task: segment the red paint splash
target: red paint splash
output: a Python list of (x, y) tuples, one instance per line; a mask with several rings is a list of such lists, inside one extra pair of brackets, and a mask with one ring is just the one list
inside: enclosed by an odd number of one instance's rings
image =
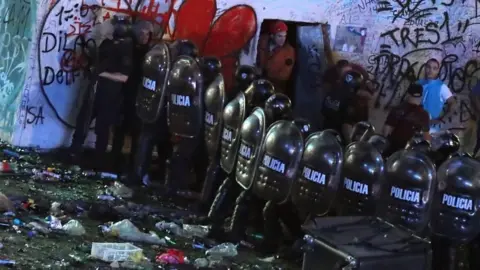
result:
[(88, 60), (85, 54), (81, 52), (79, 52), (69, 49), (70, 50), (65, 50), (60, 61), (60, 69), (65, 72), (75, 72), (79, 70), (81, 70), (87, 67), (88, 65)]
[(247, 5), (240, 5), (234, 6), (225, 11), (214, 21), (214, 17), (217, 9), (215, 0), (185, 0), (176, 15), (175, 26), (174, 39), (188, 39), (195, 43), (198, 47), (201, 55), (218, 57), (222, 63), (222, 73), (224, 76), (227, 89), (231, 89), (233, 82), (239, 54), (241, 49), (245, 47), (254, 36), (257, 29), (257, 21), (255, 12), (253, 8)]
[[(171, 0), (168, 11), (163, 13), (159, 12), (160, 3), (156, 3), (155, 0), (149, 0), (149, 4), (144, 4), (142, 10), (136, 11), (126, 8), (121, 8), (121, 0), (103, 0), (100, 6), (90, 6), (82, 5), (83, 10), (85, 8), (94, 10), (100, 8), (116, 13), (139, 17), (141, 19), (152, 21), (158, 25), (175, 40), (178, 39), (188, 39), (198, 46), (201, 55), (218, 57), (222, 63), (222, 73), (224, 76), (227, 89), (231, 89), (233, 85), (234, 75), (237, 66), (240, 50), (245, 47), (254, 36), (257, 29), (257, 20), (255, 12), (253, 8), (247, 5), (240, 5), (234, 6), (226, 10), (215, 20), (215, 16), (217, 11), (216, 0), (184, 0), (178, 11), (174, 11), (175, 0)], [(82, 57), (71, 56), (67, 54), (61, 62), (66, 70), (77, 69), (83, 65), (83, 60), (76, 60)], [(172, 33), (168, 25), (171, 15), (175, 15), (175, 29)], [(133, 10), (132, 1), (128, 0)], [(166, 5), (169, 0), (165, 0)]]

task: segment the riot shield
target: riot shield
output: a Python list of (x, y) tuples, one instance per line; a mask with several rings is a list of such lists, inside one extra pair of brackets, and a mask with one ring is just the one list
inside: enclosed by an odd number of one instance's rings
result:
[(386, 162), (384, 178), (381, 182), (380, 201), (377, 205), (377, 216), (395, 225), (400, 225), (413, 231), (418, 232), (422, 232), (427, 226), (430, 219), (431, 206), (435, 190), (436, 178), (436, 169), (434, 164), (426, 153), (413, 150), (400, 150), (391, 155)]
[(252, 185), (256, 167), (255, 166), (261, 144), (265, 136), (266, 130), (266, 118), (264, 110), (261, 108), (256, 108), (253, 112), (243, 123), (240, 132), (240, 145), (237, 156), (236, 177), (237, 182), (243, 189), (249, 189)]
[(226, 105), (223, 111), (223, 128), (221, 136), (220, 151), (220, 164), (223, 170), (227, 173), (232, 173), (235, 165), (239, 143), (240, 129), (246, 114), (246, 101), (244, 93), (240, 92), (235, 98)]
[(164, 43), (159, 43), (150, 50), (146, 55), (144, 60), (142, 85), (138, 92), (136, 100), (136, 112), (140, 119), (145, 123), (153, 123), (159, 118), (165, 103), (164, 99), (166, 83), (170, 68), (171, 59), (168, 46)]
[(203, 110), (204, 105), (203, 98), (203, 80), (201, 70), (197, 61), (192, 57), (183, 55), (178, 58), (173, 65), (167, 80), (167, 86), (166, 90), (169, 97), (167, 105), (168, 110), (167, 115), (169, 130), (173, 135), (185, 138), (194, 138), (200, 134), (203, 124), (202, 120), (204, 111)]
[(434, 197), (432, 207), (432, 214), (430, 224), (431, 229), (433, 233), (447, 238), (465, 243), (469, 242), (480, 233), (480, 162), (474, 159), (467, 157), (456, 157), (448, 160), (441, 165), (437, 173), (437, 186)]
[(342, 182), (338, 197), (337, 206), (338, 213), (341, 215), (373, 215), (376, 204), (376, 191), (380, 188), (379, 184), (384, 170), (384, 162), (381, 153), (373, 146), (367, 142), (361, 140), (351, 143), (346, 149), (344, 155), (344, 160), (342, 170)]
[(217, 155), (220, 141), (220, 137), (223, 126), (223, 111), (225, 104), (225, 87), (223, 75), (219, 74), (211, 84), (207, 88), (204, 95), (204, 106), (205, 110), (204, 119), (204, 139), (208, 155), (210, 160), (214, 159)]
[(326, 214), (331, 208), (341, 180), (341, 171), (343, 160), (343, 149), (341, 143), (337, 138), (338, 134), (335, 134), (327, 130), (311, 134), (306, 140), (304, 151), (300, 168), (300, 173), (297, 178), (292, 187), (291, 197), (294, 204), (301, 209), (313, 214)]
[(284, 203), (289, 197), (292, 184), (296, 177), (299, 168), (304, 146), (302, 134), (293, 121), (281, 120), (273, 124), (268, 130), (259, 152), (259, 157), (257, 160), (256, 171), (253, 181), (253, 190), (256, 195), (265, 200), (277, 203)]

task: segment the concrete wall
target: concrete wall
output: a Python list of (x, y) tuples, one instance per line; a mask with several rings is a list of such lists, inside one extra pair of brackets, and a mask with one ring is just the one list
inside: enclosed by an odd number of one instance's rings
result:
[(51, 148), (68, 144), (79, 106), (78, 99), (85, 87), (83, 69), (87, 64), (82, 57), (82, 49), (86, 46), (77, 40), (82, 33), (88, 37), (88, 42), (98, 44), (112, 31), (108, 20), (115, 14), (137, 14), (156, 22), (157, 30), (164, 29), (166, 39), (186, 38), (195, 42), (203, 55), (214, 55), (220, 57), (224, 66), (224, 74), (230, 83), (237, 62), (244, 64), (253, 64), (256, 57), (256, 48), (261, 22), (265, 19), (279, 19), (302, 22), (327, 22), (331, 24), (332, 46), (337, 50), (348, 49), (352, 52), (338, 52), (342, 57), (353, 60), (365, 66), (374, 78), (380, 93), (372, 105), (373, 121), (379, 129), (384, 120), (387, 110), (399, 102), (404, 93), (406, 85), (415, 80), (422, 74), (422, 64), (432, 56), (442, 61), (442, 76), (460, 100), (454, 113), (448, 117), (442, 128), (463, 128), (471, 116), (467, 95), (476, 79), (479, 67), (474, 61), (480, 47), (480, 32), (477, 1), (452, 0), (386, 1), (360, 0), (329, 1), (297, 0), (176, 0), (41, 0), (34, 2), (8, 0), (6, 4), (0, 4), (0, 14), (7, 12), (8, 5), (24, 5), (37, 18), (28, 20), (29, 16), (14, 16), (27, 22), (13, 26), (0, 22), (0, 36), (9, 33), (15, 46), (5, 46), (5, 37), (0, 44), (1, 61), (14, 60), (18, 69), (9, 72), (3, 81), (0, 69), (0, 136), (18, 145)]

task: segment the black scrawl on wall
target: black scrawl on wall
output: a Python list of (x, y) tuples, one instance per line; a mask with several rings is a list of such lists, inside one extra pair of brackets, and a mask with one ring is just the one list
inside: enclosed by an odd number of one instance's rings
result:
[[(393, 24), (403, 19), (405, 23), (402, 27), (394, 27), (381, 33), (380, 37), (384, 42), (377, 53), (369, 57), (367, 69), (375, 79), (376, 86), (380, 92), (375, 102), (375, 107), (387, 109), (398, 104), (406, 95), (405, 91), (409, 84), (423, 77), (424, 71), (424, 61), (430, 57), (416, 57), (420, 55), (437, 54), (443, 55), (443, 59), (437, 59), (441, 62), (440, 77), (454, 93), (466, 96), (477, 80), (480, 64), (474, 60), (466, 61), (465, 55), (474, 53), (477, 47), (469, 45), (468, 34), (473, 30), (473, 26), (480, 24), (480, 20), (456, 16), (459, 19), (453, 20), (454, 7), (466, 9), (465, 0), (419, 0), (415, 1), (409, 0), (404, 1), (395, 0), (391, 1), (378, 1), (375, 9), (377, 13), (383, 15), (387, 14)], [(459, 104), (451, 117), (445, 121), (458, 121), (464, 123), (470, 119), (471, 111), (468, 99), (464, 98), (458, 98)], [(456, 54), (451, 53), (445, 54), (448, 48), (455, 50)], [(442, 6), (447, 7), (444, 12), (438, 11)], [(401, 56), (392, 51), (402, 51)]]

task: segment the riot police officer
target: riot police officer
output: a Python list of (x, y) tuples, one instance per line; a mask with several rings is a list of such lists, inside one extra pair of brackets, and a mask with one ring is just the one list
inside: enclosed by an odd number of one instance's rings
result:
[(337, 131), (329, 129), (311, 134), (306, 140), (299, 174), (292, 187), (291, 197), (293, 202), (297, 208), (309, 215), (316, 215), (323, 216), (332, 212), (335, 198), (341, 182), (341, 171), (343, 163), (343, 143), (340, 136)]
[[(212, 91), (217, 91), (219, 87), (224, 87), (224, 81), (221, 72), (222, 65), (219, 59), (211, 56), (210, 56), (200, 58), (199, 63), (203, 77), (203, 85), (204, 89), (203, 92), (204, 98), (203, 96), (204, 107), (201, 113), (207, 115), (207, 99), (206, 101), (208, 90), (211, 88), (216, 89)], [(202, 190), (206, 175), (209, 162), (208, 158), (204, 158), (207, 154), (207, 149), (204, 138), (205, 138), (205, 126), (201, 126), (202, 131), (199, 135), (198, 140), (198, 146), (194, 154), (193, 162), (193, 168), (195, 175), (195, 190)], [(225, 89), (222, 92), (224, 96)], [(202, 119), (205, 121), (208, 119)]]
[(290, 193), (292, 185), (297, 176), (304, 148), (304, 141), (308, 136), (309, 131), (308, 126), (304, 120), (300, 121), (292, 121), (280, 120), (273, 124), (268, 131), (261, 148), (255, 174), (253, 178), (253, 193), (260, 198), (267, 201), (263, 209), (264, 227), (264, 238), (259, 251), (270, 253), (276, 251), (278, 247), (281, 233), (281, 228), (279, 219), (286, 225), (295, 239), (302, 238), (301, 226), (302, 222), (297, 212), (290, 199)]
[(208, 155), (208, 165), (205, 180), (204, 179), (201, 195), (201, 202), (198, 206), (202, 209), (206, 207), (208, 209), (211, 205), (215, 195), (214, 190), (216, 190), (225, 176), (224, 172), (220, 166), (220, 140), (223, 129), (223, 112), (225, 105), (235, 97), (239, 92), (243, 92), (256, 78), (255, 70), (252, 66), (242, 65), (236, 69), (235, 76), (235, 85), (230, 92), (226, 92), (224, 79), (221, 74), (210, 84), (205, 93), (204, 141)]
[(341, 74), (341, 79), (339, 83), (335, 84), (336, 89), (331, 89), (323, 101), (322, 112), (324, 119), (324, 129), (333, 129), (340, 133), (347, 143), (351, 132), (351, 128), (355, 123), (363, 121), (368, 121), (368, 92), (364, 90), (365, 88), (365, 81), (366, 79), (362, 73), (358, 71), (344, 68), (345, 72)]
[(95, 132), (97, 136), (95, 144), (95, 148), (97, 153), (96, 157), (101, 161), (106, 152), (108, 144), (110, 127), (118, 121), (123, 96), (121, 91), (123, 83), (128, 80), (132, 63), (132, 41), (130, 32), (131, 26), (128, 18), (120, 17), (115, 17), (111, 20), (114, 26), (113, 39), (106, 39), (101, 43), (98, 53), (98, 63), (96, 68), (93, 88), (87, 91), (96, 93), (92, 105), (85, 101), (77, 118), (77, 126), (72, 139), (71, 149), (73, 154), (77, 154), (81, 149), (85, 140), (91, 120), (96, 119)]
[(237, 93), (243, 92), (249, 87), (254, 80), (258, 79), (258, 77), (256, 73), (256, 69), (254, 67), (247, 65), (241, 65), (236, 69), (235, 76), (235, 85), (233, 88), (233, 90), (226, 93), (226, 101), (227, 103), (233, 99), (239, 94)]
[(253, 182), (252, 180), (255, 174), (256, 164), (258, 161), (258, 154), (266, 132), (267, 128), (272, 124), (279, 120), (292, 118), (292, 105), (290, 99), (284, 94), (277, 93), (268, 98), (263, 109), (257, 108), (243, 123), (240, 132), (240, 147), (237, 156), (235, 179), (237, 183), (242, 189), (236, 200), (234, 211), (228, 228), (231, 240), (238, 241), (243, 237), (247, 225), (249, 214), (255, 214), (254, 209), (258, 209), (257, 205), (263, 205), (263, 203), (258, 201), (252, 194), (251, 189)]
[[(354, 125), (351, 138), (355, 141), (348, 145), (344, 152), (343, 161), (341, 187), (338, 194), (338, 199), (336, 203), (336, 210), (339, 215), (371, 215), (375, 212), (376, 202), (372, 194), (372, 190), (381, 182), (383, 176), (384, 166), (384, 161), (382, 153), (387, 145), (386, 138), (372, 134), (373, 127), (369, 123), (361, 122)], [(357, 142), (355, 138), (360, 138)]]
[(184, 190), (188, 189), (190, 170), (193, 164), (192, 160), (195, 152), (200, 145), (203, 122), (204, 92), (204, 81), (201, 66), (196, 56), (190, 56), (182, 55), (177, 58), (173, 65), (167, 81), (167, 116), (169, 132), (175, 139), (173, 142), (173, 152), (170, 161), (169, 172), (166, 181), (165, 186), (168, 192), (175, 194), (180, 190)]
[(131, 141), (130, 152), (128, 162), (129, 166), (132, 166), (134, 155), (136, 151), (137, 141), (141, 126), (141, 121), (138, 117), (135, 110), (135, 103), (138, 88), (141, 82), (142, 74), (142, 70), (141, 66), (144, 58), (149, 49), (153, 31), (151, 23), (147, 21), (136, 21), (133, 27), (135, 47), (134, 45), (132, 68), (130, 75), (127, 81), (123, 86), (123, 120), (115, 128), (112, 146), (112, 154), (115, 161), (115, 169), (120, 173), (122, 172), (123, 158), (122, 151), (124, 143), (125, 137), (128, 133), (131, 137)]
[(128, 184), (142, 184), (145, 177), (150, 166), (154, 144), (157, 148), (159, 164), (159, 173), (163, 179), (165, 175), (166, 160), (171, 151), (171, 143), (169, 143), (169, 137), (167, 122), (166, 93), (165, 89), (167, 80), (173, 60), (182, 55), (194, 57), (198, 56), (198, 51), (194, 44), (187, 40), (178, 40), (173, 43), (168, 45), (164, 43), (158, 44), (146, 55), (143, 66), (143, 72), (142, 87), (137, 94), (136, 105), (137, 114), (143, 123), (138, 142), (137, 152), (135, 153), (135, 157), (133, 169), (128, 179)]
[(269, 81), (261, 79), (253, 82), (244, 92), (240, 92), (232, 101), (228, 103), (223, 112), (223, 128), (221, 136), (220, 159), (220, 164), (222, 168), (227, 176), (219, 188), (209, 211), (207, 220), (213, 223), (211, 232), (212, 236), (218, 233), (222, 233), (221, 227), (224, 220), (232, 209), (234, 201), (239, 192), (238, 187), (234, 182), (234, 176), (237, 154), (240, 144), (240, 131), (242, 123), (245, 119), (255, 107), (263, 106), (265, 101), (274, 93), (274, 87)]
[(448, 130), (446, 130), (433, 134), (431, 141), (432, 147), (432, 151), (430, 152), (430, 156), (437, 166), (440, 166), (444, 161), (448, 159), (449, 156), (459, 151), (460, 147), (460, 142), (459, 138), (455, 134)]
[[(480, 199), (480, 162), (470, 157), (461, 155), (457, 155), (444, 162), (439, 168), (437, 172), (437, 183), (434, 197), (432, 205), (432, 212), (430, 226), (433, 235), (432, 239), (433, 255), (434, 259), (432, 269), (463, 269), (458, 266), (460, 259), (465, 266), (466, 261), (460, 257), (460, 247), (470, 244), (480, 235), (480, 228), (478, 225), (480, 221), (480, 208), (477, 206)], [(464, 269), (478, 269), (478, 250), (473, 249), (470, 260), (474, 265), (466, 266)]]

